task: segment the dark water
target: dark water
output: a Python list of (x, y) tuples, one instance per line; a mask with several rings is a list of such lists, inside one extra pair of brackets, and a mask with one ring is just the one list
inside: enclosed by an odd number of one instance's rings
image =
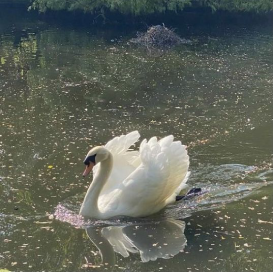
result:
[[(11, 20), (7, 14), (0, 21), (0, 88), (1, 110), (0, 147), (1, 160), (0, 181), (0, 237), (1, 241), (0, 268), (12, 271), (80, 271), (84, 270), (109, 271), (271, 271), (273, 264), (273, 211), (272, 207), (273, 179), (272, 159), (273, 147), (272, 107), (273, 79), (273, 31), (270, 25), (241, 27), (213, 26), (177, 27), (176, 31), (183, 37), (195, 41), (190, 45), (182, 45), (162, 56), (153, 56), (146, 51), (128, 44), (128, 40), (136, 35), (136, 29), (97, 29), (93, 27), (77, 28), (52, 25), (44, 22), (11, 15)], [(82, 161), (90, 146), (103, 144), (112, 137), (138, 129), (143, 137), (173, 135), (188, 145), (191, 163), (191, 176), (188, 182), (190, 186), (198, 186), (208, 191), (203, 196), (169, 207), (157, 215), (143, 219), (118, 219), (106, 221), (91, 221), (87, 227), (76, 227), (78, 210), (89, 182), (80, 178), (83, 168)], [(57, 207), (59, 218), (52, 216)]]

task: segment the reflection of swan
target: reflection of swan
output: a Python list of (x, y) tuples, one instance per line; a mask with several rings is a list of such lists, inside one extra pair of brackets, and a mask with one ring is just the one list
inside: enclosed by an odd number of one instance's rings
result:
[(174, 202), (176, 197), (185, 186), (188, 174), (189, 159), (184, 145), (179, 141), (173, 141), (173, 136), (171, 135), (164, 138), (159, 141), (154, 137), (147, 142), (146, 139), (142, 141), (139, 151), (129, 151), (128, 148), (136, 142), (140, 138), (139, 132), (135, 131), (128, 134), (117, 137), (110, 141), (103, 147), (96, 147), (90, 150), (84, 161), (86, 168), (83, 174), (85, 176), (90, 172), (95, 164), (99, 164), (94, 169), (94, 178), (86, 194), (80, 210), (80, 214), (86, 217), (104, 219), (120, 215), (136, 217), (149, 215), (157, 212), (167, 205)]
[(115, 226), (103, 227), (99, 229), (92, 227), (87, 229), (86, 232), (90, 239), (96, 246), (99, 250), (102, 259), (102, 263), (107, 263), (111, 265), (115, 265), (115, 256), (114, 252), (118, 253), (124, 257), (128, 257), (130, 252), (135, 253), (139, 252), (142, 261), (146, 262), (160, 258), (168, 259), (174, 256), (183, 250), (186, 245), (186, 238), (184, 234), (185, 223), (182, 221), (175, 220), (168, 220), (157, 223), (152, 223), (140, 225), (120, 226)]

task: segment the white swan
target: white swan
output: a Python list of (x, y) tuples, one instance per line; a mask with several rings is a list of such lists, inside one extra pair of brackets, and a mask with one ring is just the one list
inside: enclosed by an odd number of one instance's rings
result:
[(86, 194), (80, 210), (81, 215), (88, 218), (105, 219), (117, 216), (143, 217), (156, 213), (167, 205), (174, 202), (176, 197), (182, 189), (186, 187), (186, 182), (189, 175), (188, 169), (189, 165), (189, 158), (185, 146), (179, 141), (173, 141), (174, 136), (170, 135), (158, 141), (156, 137), (152, 137), (147, 143), (146, 139), (142, 141), (139, 151), (130, 151), (129, 147), (135, 143), (140, 137), (138, 131), (134, 131), (128, 134), (116, 137), (110, 141), (104, 146), (95, 147), (89, 151), (84, 161), (86, 168), (83, 174), (85, 177), (93, 168), (93, 180)]

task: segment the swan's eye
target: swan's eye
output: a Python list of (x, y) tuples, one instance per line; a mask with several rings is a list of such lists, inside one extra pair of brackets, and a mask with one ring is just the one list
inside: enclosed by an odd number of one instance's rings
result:
[(96, 164), (95, 159), (95, 158), (97, 154), (87, 157), (84, 161), (84, 164), (88, 166), (90, 165), (90, 161), (91, 162), (95, 165)]

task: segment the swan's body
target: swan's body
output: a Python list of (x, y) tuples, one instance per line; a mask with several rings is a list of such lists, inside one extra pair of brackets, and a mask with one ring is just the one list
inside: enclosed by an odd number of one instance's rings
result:
[(103, 147), (96, 147), (89, 151), (85, 160), (86, 167), (85, 176), (93, 168), (94, 178), (86, 194), (80, 210), (82, 216), (90, 218), (105, 219), (117, 216), (125, 216), (138, 217), (147, 216), (156, 213), (167, 205), (175, 202), (175, 198), (186, 185), (188, 175), (189, 159), (185, 146), (179, 141), (173, 141), (173, 136), (171, 135), (157, 141), (156, 137), (151, 138), (147, 143), (146, 139), (142, 141), (139, 151), (132, 151), (128, 150), (140, 137), (139, 132), (135, 131), (128, 134), (117, 137), (110, 141)]

